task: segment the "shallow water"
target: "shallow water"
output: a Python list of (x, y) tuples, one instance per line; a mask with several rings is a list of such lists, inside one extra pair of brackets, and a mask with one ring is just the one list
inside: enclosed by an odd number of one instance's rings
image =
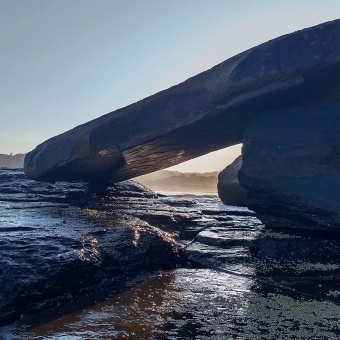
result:
[(69, 314), (19, 335), (3, 335), (3, 339), (51, 340), (64, 339), (78, 340), (84, 339), (251, 339), (338, 339), (340, 332), (338, 318), (340, 306), (329, 301), (317, 301), (281, 288), (271, 288), (252, 278), (232, 275), (207, 269), (178, 269), (162, 272), (132, 288), (99, 304), (75, 313)]
[(166, 191), (156, 190), (156, 192), (167, 196), (171, 196), (188, 197), (202, 197), (202, 196), (214, 198), (213, 197), (219, 198), (218, 197), (217, 191), (198, 191), (192, 192), (194, 191)]

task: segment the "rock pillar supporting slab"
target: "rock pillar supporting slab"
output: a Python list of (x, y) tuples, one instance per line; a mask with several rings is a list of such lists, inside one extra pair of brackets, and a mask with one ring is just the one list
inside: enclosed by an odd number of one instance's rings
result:
[(255, 211), (263, 222), (275, 227), (296, 227), (338, 229), (340, 225), (340, 103), (333, 103), (289, 108), (268, 112), (251, 123), (244, 132), (243, 157), (243, 164), (239, 174), (239, 182), (247, 190), (247, 204), (249, 208)]
[(228, 165), (225, 169), (219, 173), (218, 178), (218, 185), (217, 183), (218, 194), (221, 200), (224, 204), (231, 205), (239, 205), (243, 206), (247, 204), (245, 199), (246, 195), (246, 191), (243, 187), (239, 185), (238, 177), (238, 173), (242, 165), (242, 156), (238, 156), (230, 165)]

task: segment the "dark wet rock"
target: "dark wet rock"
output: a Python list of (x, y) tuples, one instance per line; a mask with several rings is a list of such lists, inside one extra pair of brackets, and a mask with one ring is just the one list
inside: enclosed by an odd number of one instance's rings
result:
[(238, 156), (230, 165), (228, 165), (225, 169), (219, 173), (218, 178), (218, 182), (217, 186), (218, 194), (222, 202), (227, 205), (236, 205), (242, 206), (246, 205), (246, 199), (245, 201), (246, 192), (244, 188), (240, 186), (238, 179), (238, 173), (242, 165), (242, 156)]
[(168, 205), (179, 206), (189, 207), (194, 205), (197, 203), (192, 199), (188, 199), (177, 197), (166, 197), (161, 199), (162, 202)]
[(108, 187), (104, 186), (104, 187), (93, 186), (95, 185), (90, 186), (91, 190), (95, 192), (96, 191), (101, 194), (108, 195), (112, 197), (128, 197), (151, 198), (157, 198), (158, 196), (156, 193), (145, 186), (135, 181), (131, 180), (126, 181), (114, 184)]
[[(37, 182), (27, 179), (21, 170), (1, 170), (0, 175), (0, 250), (2, 255), (0, 261), (0, 324), (8, 323), (24, 315), (30, 315), (72, 300), (76, 301), (85, 295), (119, 282), (140, 272), (173, 267), (180, 262), (181, 249), (196, 236), (197, 232), (206, 227), (205, 221), (214, 222), (214, 219), (202, 218), (202, 208), (211, 209), (218, 203), (218, 199), (192, 199), (165, 197), (160, 198), (150, 190), (135, 182), (129, 181), (106, 187), (93, 186), (85, 182)], [(226, 209), (224, 217), (234, 210)], [(183, 243), (178, 241), (183, 238)]]
[(279, 227), (298, 226), (310, 229), (332, 229), (338, 230), (340, 225), (340, 150), (339, 146), (340, 124), (340, 103), (296, 107), (269, 112), (249, 125), (244, 134), (243, 159), (243, 164), (239, 174), (240, 183), (247, 191), (247, 206), (256, 212), (258, 217), (269, 226)]
[(253, 214), (247, 217), (241, 216), (232, 216), (228, 224), (214, 220), (207, 224), (200, 230), (196, 230), (196, 234), (191, 242), (187, 243), (184, 250), (186, 261), (190, 262), (190, 266), (197, 266), (205, 268), (210, 268), (218, 272), (233, 275), (241, 280), (247, 278), (252, 279), (266, 291), (281, 290), (281, 294), (295, 294), (302, 299), (306, 298), (312, 301), (327, 301), (332, 304), (340, 305), (340, 293), (339, 289), (340, 277), (340, 251), (339, 246), (340, 234), (332, 232), (297, 229), (274, 229), (266, 228)]
[[(121, 281), (140, 272), (174, 267), (178, 259), (176, 235), (156, 227), (137, 217), (138, 213), (134, 213), (133, 202), (142, 201), (147, 209), (152, 208), (152, 197), (157, 200), (156, 195), (137, 183), (123, 183), (107, 189), (105, 196), (91, 190), (86, 182), (63, 183), (39, 183), (27, 179), (21, 171), (0, 171), (0, 307), (0, 324), (8, 323), (24, 316), (36, 313), (79, 298)], [(128, 200), (127, 193), (139, 198), (130, 198), (132, 204)], [(116, 200), (125, 202), (119, 207)], [(137, 205), (135, 212), (141, 210)]]
[[(90, 185), (86, 182), (38, 182), (27, 179), (21, 170), (0, 170), (0, 253), (0, 324), (8, 323), (17, 319), (22, 315), (28, 316), (53, 307), (81, 299), (84, 295), (93, 294), (102, 288), (109, 287), (141, 272), (147, 272), (164, 268), (172, 268), (182, 262), (183, 247), (195, 237), (197, 233), (216, 220), (203, 217), (202, 209), (216, 209), (216, 204), (222, 206), (217, 198), (212, 199), (204, 198), (191, 199), (167, 197), (161, 197), (133, 180), (106, 187)], [(224, 217), (234, 209), (225, 209)]]
[(340, 19), (282, 36), (248, 50), (182, 83), (126, 107), (107, 114), (44, 142), (26, 156), (24, 168), (26, 173), (30, 178), (42, 180), (67, 180), (80, 179), (95, 182), (118, 182), (174, 165), (213, 151), (242, 142), (243, 131), (250, 121), (264, 111), (269, 109), (316, 103), (332, 102), (340, 99), (340, 58)]

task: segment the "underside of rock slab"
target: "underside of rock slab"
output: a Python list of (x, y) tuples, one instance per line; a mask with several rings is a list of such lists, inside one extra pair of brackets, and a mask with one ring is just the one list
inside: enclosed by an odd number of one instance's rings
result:
[(26, 155), (24, 168), (27, 176), (32, 179), (41, 180), (71, 180), (78, 179), (96, 182), (118, 182), (141, 175), (172, 166), (207, 153), (236, 144), (241, 143), (245, 127), (263, 111), (278, 108), (338, 101), (340, 97), (340, 20), (335, 20), (277, 38), (239, 54), (177, 85), (130, 105), (107, 114), (48, 140)]
[(256, 212), (258, 217), (269, 226), (280, 227), (297, 226), (312, 229), (339, 229), (340, 223), (340, 103), (306, 106), (302, 106), (271, 111), (254, 121), (247, 128), (244, 134), (244, 140), (242, 157), (243, 163), (239, 175), (239, 182), (247, 191), (247, 206)]

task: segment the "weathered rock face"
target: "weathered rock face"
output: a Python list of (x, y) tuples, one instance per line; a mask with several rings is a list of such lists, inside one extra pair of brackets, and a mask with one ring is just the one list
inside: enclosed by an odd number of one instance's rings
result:
[(249, 208), (257, 212), (259, 217), (268, 225), (282, 227), (300, 224), (308, 228), (322, 228), (339, 229), (340, 223), (340, 103), (328, 104), (298, 107), (269, 112), (249, 125), (244, 133), (243, 156), (243, 164), (239, 174), (240, 183), (247, 191), (247, 204)]
[(246, 204), (245, 195), (246, 197), (246, 192), (244, 188), (239, 185), (238, 173), (242, 165), (242, 156), (238, 156), (234, 161), (234, 162), (227, 166), (224, 170), (219, 173), (218, 178), (218, 185), (217, 183), (218, 194), (221, 200), (224, 204), (231, 205), (241, 205), (241, 206)]
[(242, 142), (242, 136), (246, 125), (263, 110), (296, 105), (307, 105), (313, 103), (334, 101), (340, 99), (340, 19), (283, 36), (248, 50), (178, 85), (70, 130), (43, 143), (27, 155), (25, 161), (25, 172), (29, 178), (44, 180), (63, 180), (82, 179), (91, 181), (118, 182), (174, 165), (209, 152)]

